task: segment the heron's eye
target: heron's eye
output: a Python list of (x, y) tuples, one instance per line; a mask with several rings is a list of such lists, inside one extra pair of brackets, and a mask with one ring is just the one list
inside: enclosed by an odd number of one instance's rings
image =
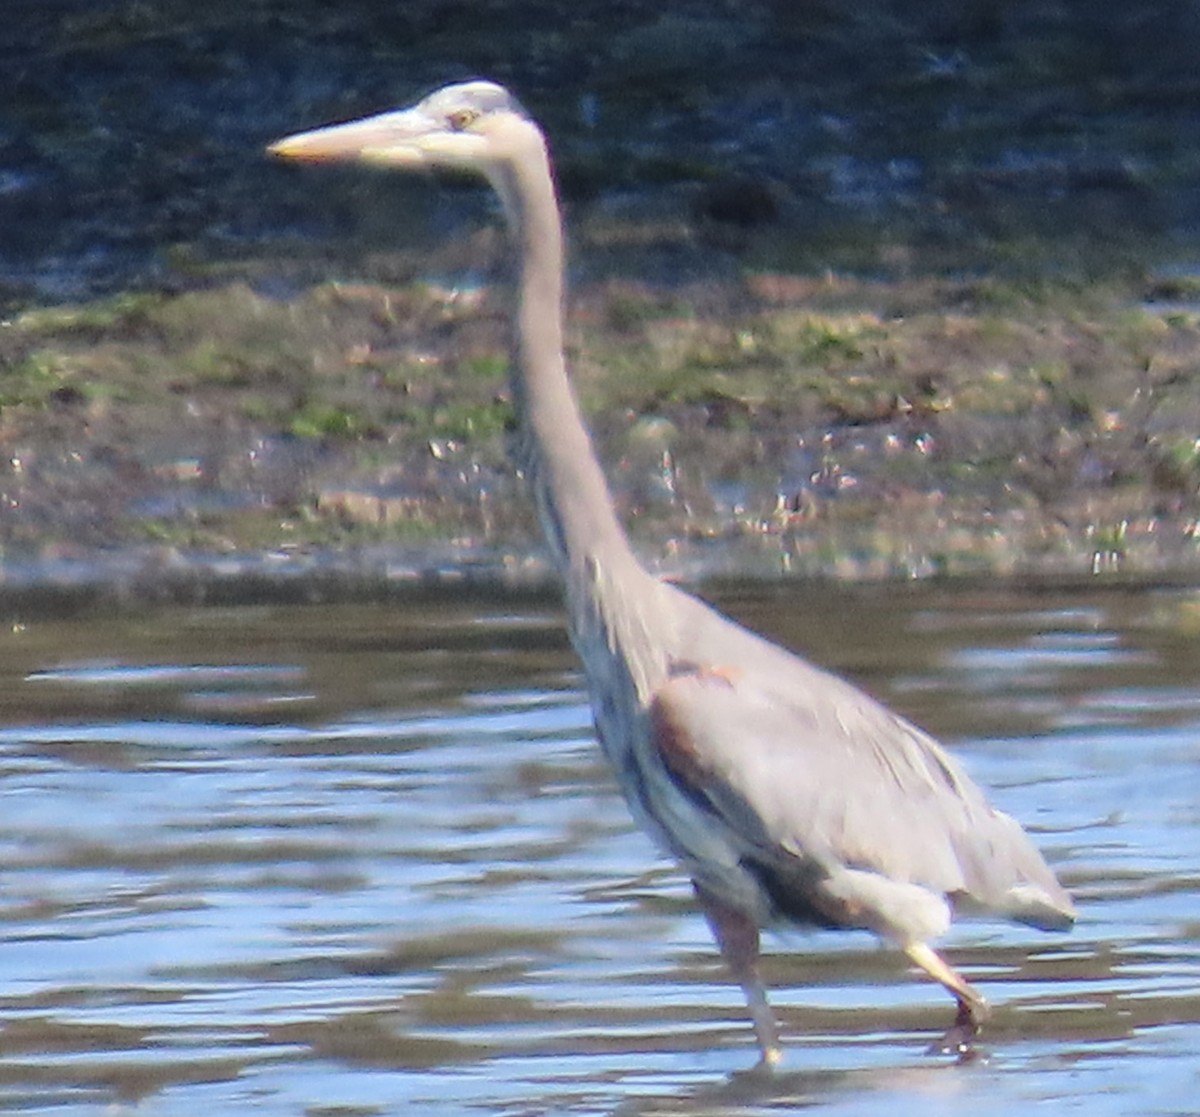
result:
[(478, 111), (470, 108), (466, 108), (453, 111), (448, 118), (448, 122), (451, 129), (455, 131), (462, 131), (468, 128), (478, 119), (479, 115)]

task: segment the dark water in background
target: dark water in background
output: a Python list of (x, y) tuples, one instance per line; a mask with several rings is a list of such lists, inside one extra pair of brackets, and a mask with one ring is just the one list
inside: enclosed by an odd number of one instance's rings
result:
[(756, 1057), (739, 993), (728, 984), (683, 881), (631, 824), (590, 737), (589, 717), (555, 603), (529, 598), (415, 601), (411, 605), (186, 610), (23, 624), (0, 636), (0, 1110), (28, 1113), (503, 1114), (765, 1113), (803, 1107), (840, 1114), (1192, 1114), (1200, 1108), (1200, 597), (1180, 591), (809, 590), (781, 587), (725, 597), (730, 611), (855, 679), (948, 741), (999, 803), (1030, 828), (1081, 904), (1080, 926), (1062, 937), (986, 923), (964, 923), (948, 941), (949, 953), (995, 1004), (986, 1061), (962, 1068), (923, 1053), (952, 1017), (950, 1000), (867, 936), (797, 935), (770, 942), (766, 970), (789, 1050), (774, 1080), (740, 1074)]

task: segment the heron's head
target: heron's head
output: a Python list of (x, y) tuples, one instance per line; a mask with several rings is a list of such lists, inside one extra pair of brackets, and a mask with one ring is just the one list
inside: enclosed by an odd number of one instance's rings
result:
[(475, 171), (491, 177), (542, 142), (539, 131), (514, 97), (505, 88), (488, 81), (477, 80), (445, 86), (408, 108), (288, 136), (270, 145), (268, 151), (277, 156), (306, 161), (358, 161), (401, 168), (450, 167)]

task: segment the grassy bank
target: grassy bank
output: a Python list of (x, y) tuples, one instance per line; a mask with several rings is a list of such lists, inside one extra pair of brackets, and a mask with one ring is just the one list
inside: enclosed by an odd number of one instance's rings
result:
[[(1192, 567), (1200, 462), (1200, 305), (1192, 280), (1127, 274), (1100, 280), (809, 276), (750, 267), (665, 286), (600, 274), (576, 283), (570, 318), (571, 363), (618, 501), (646, 554), (664, 564), (725, 546), (753, 549), (769, 566), (848, 577), (1030, 571), (1175, 570)], [(145, 293), (24, 311), (0, 332), (2, 555), (8, 561), (143, 546), (214, 553), (434, 542), (523, 552), (538, 546), (523, 491), (504, 463), (508, 419), (506, 290), (469, 272), (438, 281), (419, 274), (417, 259), (385, 256), (364, 263), (362, 280), (316, 280), (311, 261), (212, 276), (181, 293)], [(602, 256), (615, 238), (610, 222), (581, 222), (576, 254)], [(482, 230), (448, 252), (487, 261), (501, 250), (493, 233)]]

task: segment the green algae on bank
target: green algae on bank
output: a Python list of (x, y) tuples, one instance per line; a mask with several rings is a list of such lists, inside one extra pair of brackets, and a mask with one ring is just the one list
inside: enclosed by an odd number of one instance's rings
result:
[[(760, 273), (662, 290), (612, 279), (579, 285), (572, 305), (568, 336), (576, 379), (617, 499), (640, 548), (666, 568), (751, 544), (776, 568), (847, 577), (999, 572), (1194, 569), (1200, 476), (1200, 313), (1178, 300), (1156, 305), (1157, 281), (1022, 286), (993, 280), (864, 280)], [(426, 281), (301, 284), (269, 296), (263, 282), (236, 279), (193, 290), (29, 311), (8, 321), (0, 337), (0, 435), (7, 450), (0, 472), (0, 548), (5, 559), (147, 544), (218, 553), (433, 542), (536, 551), (539, 545), (524, 493), (505, 463), (507, 329), (503, 295), (479, 283), (463, 298), (453, 286)]]

